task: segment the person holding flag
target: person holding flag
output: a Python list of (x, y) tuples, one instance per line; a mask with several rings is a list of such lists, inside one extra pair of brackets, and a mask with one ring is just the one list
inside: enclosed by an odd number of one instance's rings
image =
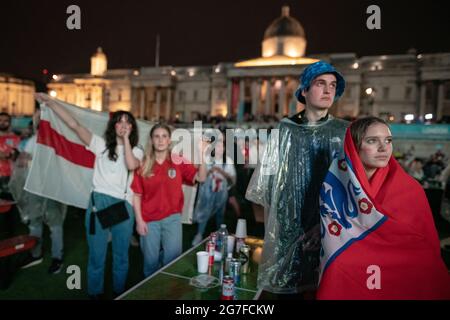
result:
[[(100, 137), (81, 124), (59, 103), (45, 94), (36, 93), (35, 96), (36, 100), (50, 108), (78, 137), (88, 150), (96, 156), (93, 168), (93, 184), (86, 215), (86, 227), (89, 250), (88, 271), (88, 294), (92, 300), (102, 298), (104, 287), (104, 273), (109, 233), (112, 237), (113, 269), (113, 290), (115, 295), (122, 293), (125, 288), (128, 271), (128, 251), (134, 223), (134, 212), (131, 204), (133, 195), (130, 187), (133, 176), (133, 171), (140, 166), (140, 161), (144, 156), (142, 148), (138, 146), (138, 130), (136, 120), (131, 113), (124, 111), (119, 111), (112, 113), (106, 127), (104, 137)], [(104, 229), (95, 213), (116, 204), (125, 201), (125, 205), (129, 218)], [(67, 154), (71, 150), (56, 150), (57, 154)], [(60, 137), (58, 141), (68, 144), (66, 140)], [(71, 155), (76, 160), (80, 161), (75, 155)]]
[(440, 254), (440, 244), (428, 202), (424, 191), (418, 182), (404, 171), (392, 155), (392, 135), (386, 122), (376, 117), (368, 117), (354, 121), (346, 132), (344, 144), (344, 154), (335, 157), (325, 178), (320, 193), (321, 238), (322, 242), (320, 269), (320, 283), (317, 294), (317, 299), (450, 299), (450, 276)]

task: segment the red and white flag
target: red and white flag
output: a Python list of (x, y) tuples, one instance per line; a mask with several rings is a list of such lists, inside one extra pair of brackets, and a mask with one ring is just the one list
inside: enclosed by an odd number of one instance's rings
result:
[[(32, 193), (61, 202), (65, 204), (81, 208), (87, 208), (89, 200), (89, 195), (92, 189), (92, 180), (95, 155), (87, 149), (75, 133), (48, 107), (41, 105), (41, 118), (37, 135), (36, 149), (24, 189)], [(57, 99), (51, 98), (74, 116), (80, 124), (89, 129), (93, 133), (103, 137), (109, 117), (108, 112), (98, 112), (76, 106)], [(184, 203), (182, 218), (183, 223), (192, 224), (194, 203), (197, 187), (183, 185)], [(145, 121), (137, 120), (139, 135), (139, 144), (145, 148), (147, 142), (152, 123)]]
[[(30, 171), (25, 184), (25, 190), (38, 195), (56, 200), (65, 204), (81, 208), (87, 208), (90, 193), (92, 189), (92, 179), (95, 155), (87, 149), (75, 133), (49, 108), (44, 105), (41, 108), (41, 119), (37, 136), (36, 152), (32, 162)], [(78, 121), (82, 125), (89, 129), (93, 133), (103, 137), (109, 117), (107, 112), (98, 112), (75, 106), (59, 100), (53, 100), (72, 114)], [(151, 123), (138, 120), (140, 143), (144, 147), (151, 127)]]

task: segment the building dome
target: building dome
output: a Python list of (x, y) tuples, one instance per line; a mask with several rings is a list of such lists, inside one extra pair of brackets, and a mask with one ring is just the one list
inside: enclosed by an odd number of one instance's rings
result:
[(298, 58), (304, 56), (306, 45), (306, 39), (304, 30), (300, 23), (296, 19), (289, 16), (289, 6), (282, 6), (282, 15), (273, 22), (271, 24), (266, 30), (262, 44), (262, 57), (285, 56), (293, 58)]
[(271, 24), (266, 30), (264, 36), (264, 40), (272, 37), (287, 36), (301, 37), (305, 38), (305, 33), (303, 28), (299, 22), (294, 18), (289, 15), (289, 6), (282, 6), (282, 15), (274, 21)]

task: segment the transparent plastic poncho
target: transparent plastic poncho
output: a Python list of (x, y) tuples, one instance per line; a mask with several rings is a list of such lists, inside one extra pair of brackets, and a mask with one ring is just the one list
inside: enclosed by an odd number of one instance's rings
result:
[(247, 199), (263, 206), (265, 213), (265, 229), (264, 246), (258, 273), (258, 288), (275, 293), (297, 293), (316, 288), (318, 280), (319, 250), (304, 250), (305, 236), (310, 234), (313, 229), (319, 231), (319, 192), (324, 178), (335, 153), (342, 151), (345, 132), (349, 122), (334, 118), (330, 114), (327, 119), (316, 123), (298, 124), (286, 118), (279, 123), (277, 130), (273, 130), (265, 151), (249, 183), (246, 194)]
[[(16, 203), (16, 207), (18, 208), (22, 222), (28, 224), (34, 220), (42, 218), (48, 226), (59, 226), (63, 224), (67, 211), (67, 206), (63, 204), (29, 192), (23, 189), (30, 169), (31, 161), (24, 161), (19, 159), (14, 163), (13, 172), (9, 184), (9, 189)], [(22, 153), (19, 157), (23, 156)]]

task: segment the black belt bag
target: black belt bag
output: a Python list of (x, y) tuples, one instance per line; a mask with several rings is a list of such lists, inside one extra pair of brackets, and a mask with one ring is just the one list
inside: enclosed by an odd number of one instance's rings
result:
[[(106, 229), (129, 219), (129, 215), (128, 211), (126, 207), (126, 201), (123, 200), (116, 203), (103, 209), (97, 211), (95, 204), (94, 195), (92, 191), (91, 196), (92, 206), (92, 210), (90, 218), (90, 234), (95, 234), (95, 217), (96, 215), (103, 229)], [(128, 177), (127, 175), (126, 189), (128, 183)], [(125, 200), (126, 198), (126, 190), (125, 191)]]
[(119, 202), (99, 211), (94, 211), (103, 229), (105, 229), (113, 226), (130, 218), (126, 206), (125, 201), (121, 201)]

